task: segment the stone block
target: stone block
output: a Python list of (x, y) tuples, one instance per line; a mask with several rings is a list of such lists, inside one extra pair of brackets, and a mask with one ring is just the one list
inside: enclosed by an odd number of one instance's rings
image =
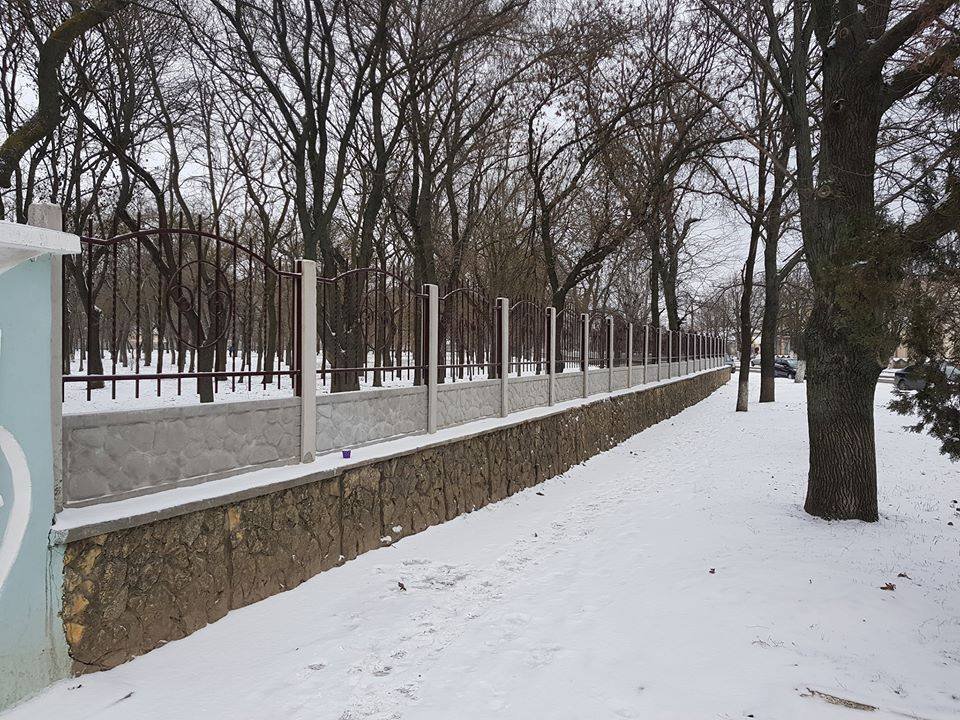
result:
[(482, 436), (443, 446), (436, 451), (442, 456), (443, 486), (445, 501), (446, 519), (450, 519), (484, 506), (490, 499), (490, 476), (486, 444)]
[(185, 636), (225, 615), (228, 609), (228, 583), (223, 510), (213, 509), (70, 543), (65, 550), (64, 625), (76, 671), (110, 668), (165, 643)]
[(231, 608), (240, 607), (297, 586), (314, 575), (335, 565), (340, 554), (338, 493), (329, 493), (329, 481), (300, 486), (230, 505), (226, 514), (232, 573)]
[(444, 473), (442, 457), (434, 448), (398, 457), (378, 465), (382, 470), (381, 498), (382, 502), (384, 534), (390, 536), (394, 541), (408, 535), (416, 533), (444, 521), (447, 517), (444, 489)]
[(344, 560), (350, 560), (363, 553), (381, 546), (382, 529), (381, 525), (380, 478), (381, 474), (378, 466), (372, 465), (348, 471), (343, 475), (340, 487), (341, 527), (341, 554)]

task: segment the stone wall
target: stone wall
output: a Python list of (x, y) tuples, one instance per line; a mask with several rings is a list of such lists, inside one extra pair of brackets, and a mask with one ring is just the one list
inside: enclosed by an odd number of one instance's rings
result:
[(299, 461), (300, 403), (298, 398), (281, 399), (64, 416), (63, 423), (64, 506), (81, 506), (215, 479), (239, 472)]
[(701, 400), (730, 379), (729, 369), (724, 368), (673, 382), (618, 395), (522, 422), (515, 422), (433, 447), (409, 451), (355, 465), (348, 470), (303, 478), (291, 486), (162, 520), (68, 542), (64, 557), (63, 626), (76, 672), (112, 667), (192, 632), (238, 608), (296, 586), (320, 572), (360, 554), (501, 499), (556, 475)]

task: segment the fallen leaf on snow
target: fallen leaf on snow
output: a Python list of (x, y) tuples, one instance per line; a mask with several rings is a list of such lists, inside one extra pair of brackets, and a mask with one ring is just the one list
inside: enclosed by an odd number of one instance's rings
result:
[(913, 579), (905, 572), (901, 572), (896, 576), (899, 578)]
[(398, 581), (398, 586), (401, 591), (406, 591), (407, 589), (404, 584), (403, 582)]
[(708, 572), (710, 573), (708, 574), (714, 574), (716, 573), (716, 569), (714, 568), (710, 568)]
[(891, 582), (888, 582), (879, 588), (882, 590), (889, 591), (893, 591), (897, 588), (895, 584)]

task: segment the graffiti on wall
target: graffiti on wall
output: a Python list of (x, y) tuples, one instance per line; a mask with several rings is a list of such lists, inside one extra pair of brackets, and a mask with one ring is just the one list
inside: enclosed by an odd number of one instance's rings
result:
[[(10, 470), (12, 498), (0, 496), (0, 508), (8, 506), (6, 524), (0, 537), (0, 593), (1, 593), (22, 545), (28, 524), (31, 504), (31, 485), (29, 469), (24, 451), (13, 435), (4, 427), (0, 425), (0, 462), (4, 462)], [(0, 351), (2, 351), (2, 336), (0, 336)]]
[[(28, 524), (31, 499), (31, 490), (30, 475), (25, 454), (20, 445), (9, 431), (0, 425), (0, 458), (5, 461), (10, 470), (12, 482), (12, 498), (9, 503), (7, 523), (0, 540), (0, 593), (18, 555)], [(7, 500), (0, 494), (0, 508), (7, 504)]]

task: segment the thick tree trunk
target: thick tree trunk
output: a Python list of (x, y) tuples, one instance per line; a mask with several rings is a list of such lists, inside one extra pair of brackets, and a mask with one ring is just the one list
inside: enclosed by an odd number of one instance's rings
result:
[(803, 236), (816, 297), (804, 336), (810, 463), (805, 510), (824, 519), (878, 520), (876, 455), (873, 419), (876, 382), (882, 369), (877, 359), (886, 356), (896, 343), (891, 321), (896, 313), (896, 294), (903, 276), (896, 235), (876, 211), (874, 192), (879, 127), (887, 95), (880, 68), (857, 69), (857, 51), (851, 48), (849, 32), (824, 55), (824, 115), (822, 125), (818, 186), (811, 194), (801, 196)]
[[(86, 340), (87, 374), (97, 376), (104, 373), (100, 339), (101, 327), (101, 310), (93, 305), (88, 322), (88, 331)], [(102, 389), (105, 385), (102, 380), (96, 380), (87, 382), (88, 389)]]
[(63, 312), (61, 348), (61, 370), (63, 375), (67, 375), (71, 374), (71, 367), (72, 345), (73, 340), (70, 321), (71, 317), (69, 312)]
[[(363, 336), (362, 309), (362, 274), (358, 273), (345, 277), (333, 291), (339, 301), (338, 306), (332, 310), (337, 336), (334, 346), (336, 355), (334, 368), (356, 368), (365, 366), (366, 343)], [(355, 391), (360, 389), (360, 373), (354, 370), (344, 370), (333, 374), (331, 382), (331, 393)]]
[(877, 495), (877, 476), (874, 425), (874, 395), (880, 368), (874, 363), (853, 361), (843, 354), (821, 354), (815, 359), (811, 359), (807, 380), (809, 440), (809, 471), (805, 510), (810, 514), (829, 519), (856, 519), (870, 522), (878, 520)]
[(152, 365), (153, 353), (153, 325), (151, 316), (148, 311), (144, 320), (142, 339), (143, 349), (143, 366), (148, 368)]
[[(198, 372), (210, 372), (214, 370), (215, 354), (215, 346), (211, 345), (200, 349), (196, 352)], [(214, 383), (213, 378), (207, 376), (198, 378), (197, 385), (201, 403), (206, 403), (213, 402), (214, 398)]]
[(660, 273), (659, 256), (658, 252), (652, 252), (650, 274), (650, 323), (655, 326), (660, 326), (661, 322), (660, 317), (661, 313), (660, 300)]
[(266, 314), (266, 325), (264, 329), (264, 345), (261, 350), (262, 369), (264, 373), (263, 382), (269, 386), (273, 381), (274, 362), (277, 350), (277, 339), (278, 317), (276, 302), (276, 291), (277, 279), (270, 270), (264, 269), (264, 298)]
[(776, 348), (777, 316), (779, 309), (779, 287), (771, 291), (771, 285), (776, 285), (776, 281), (766, 283), (764, 313), (762, 323), (760, 348), (761, 352), (760, 402), (775, 402), (775, 381), (774, 364)]
[(775, 402), (775, 379), (774, 364), (779, 316), (780, 296), (780, 285), (778, 281), (777, 255), (778, 247), (777, 238), (770, 236), (780, 222), (776, 225), (768, 222), (764, 252), (764, 273), (765, 277), (764, 298), (764, 310), (761, 329), (761, 370), (759, 402)]
[[(752, 352), (752, 331), (751, 304), (754, 285), (754, 271), (760, 232), (759, 226), (755, 224), (751, 231), (751, 236), (748, 254), (743, 271), (743, 290), (741, 300), (739, 317), (740, 365), (738, 381), (738, 394), (736, 408), (736, 412), (744, 412), (748, 411), (749, 393), (750, 361)], [(761, 179), (761, 188), (764, 183)]]

